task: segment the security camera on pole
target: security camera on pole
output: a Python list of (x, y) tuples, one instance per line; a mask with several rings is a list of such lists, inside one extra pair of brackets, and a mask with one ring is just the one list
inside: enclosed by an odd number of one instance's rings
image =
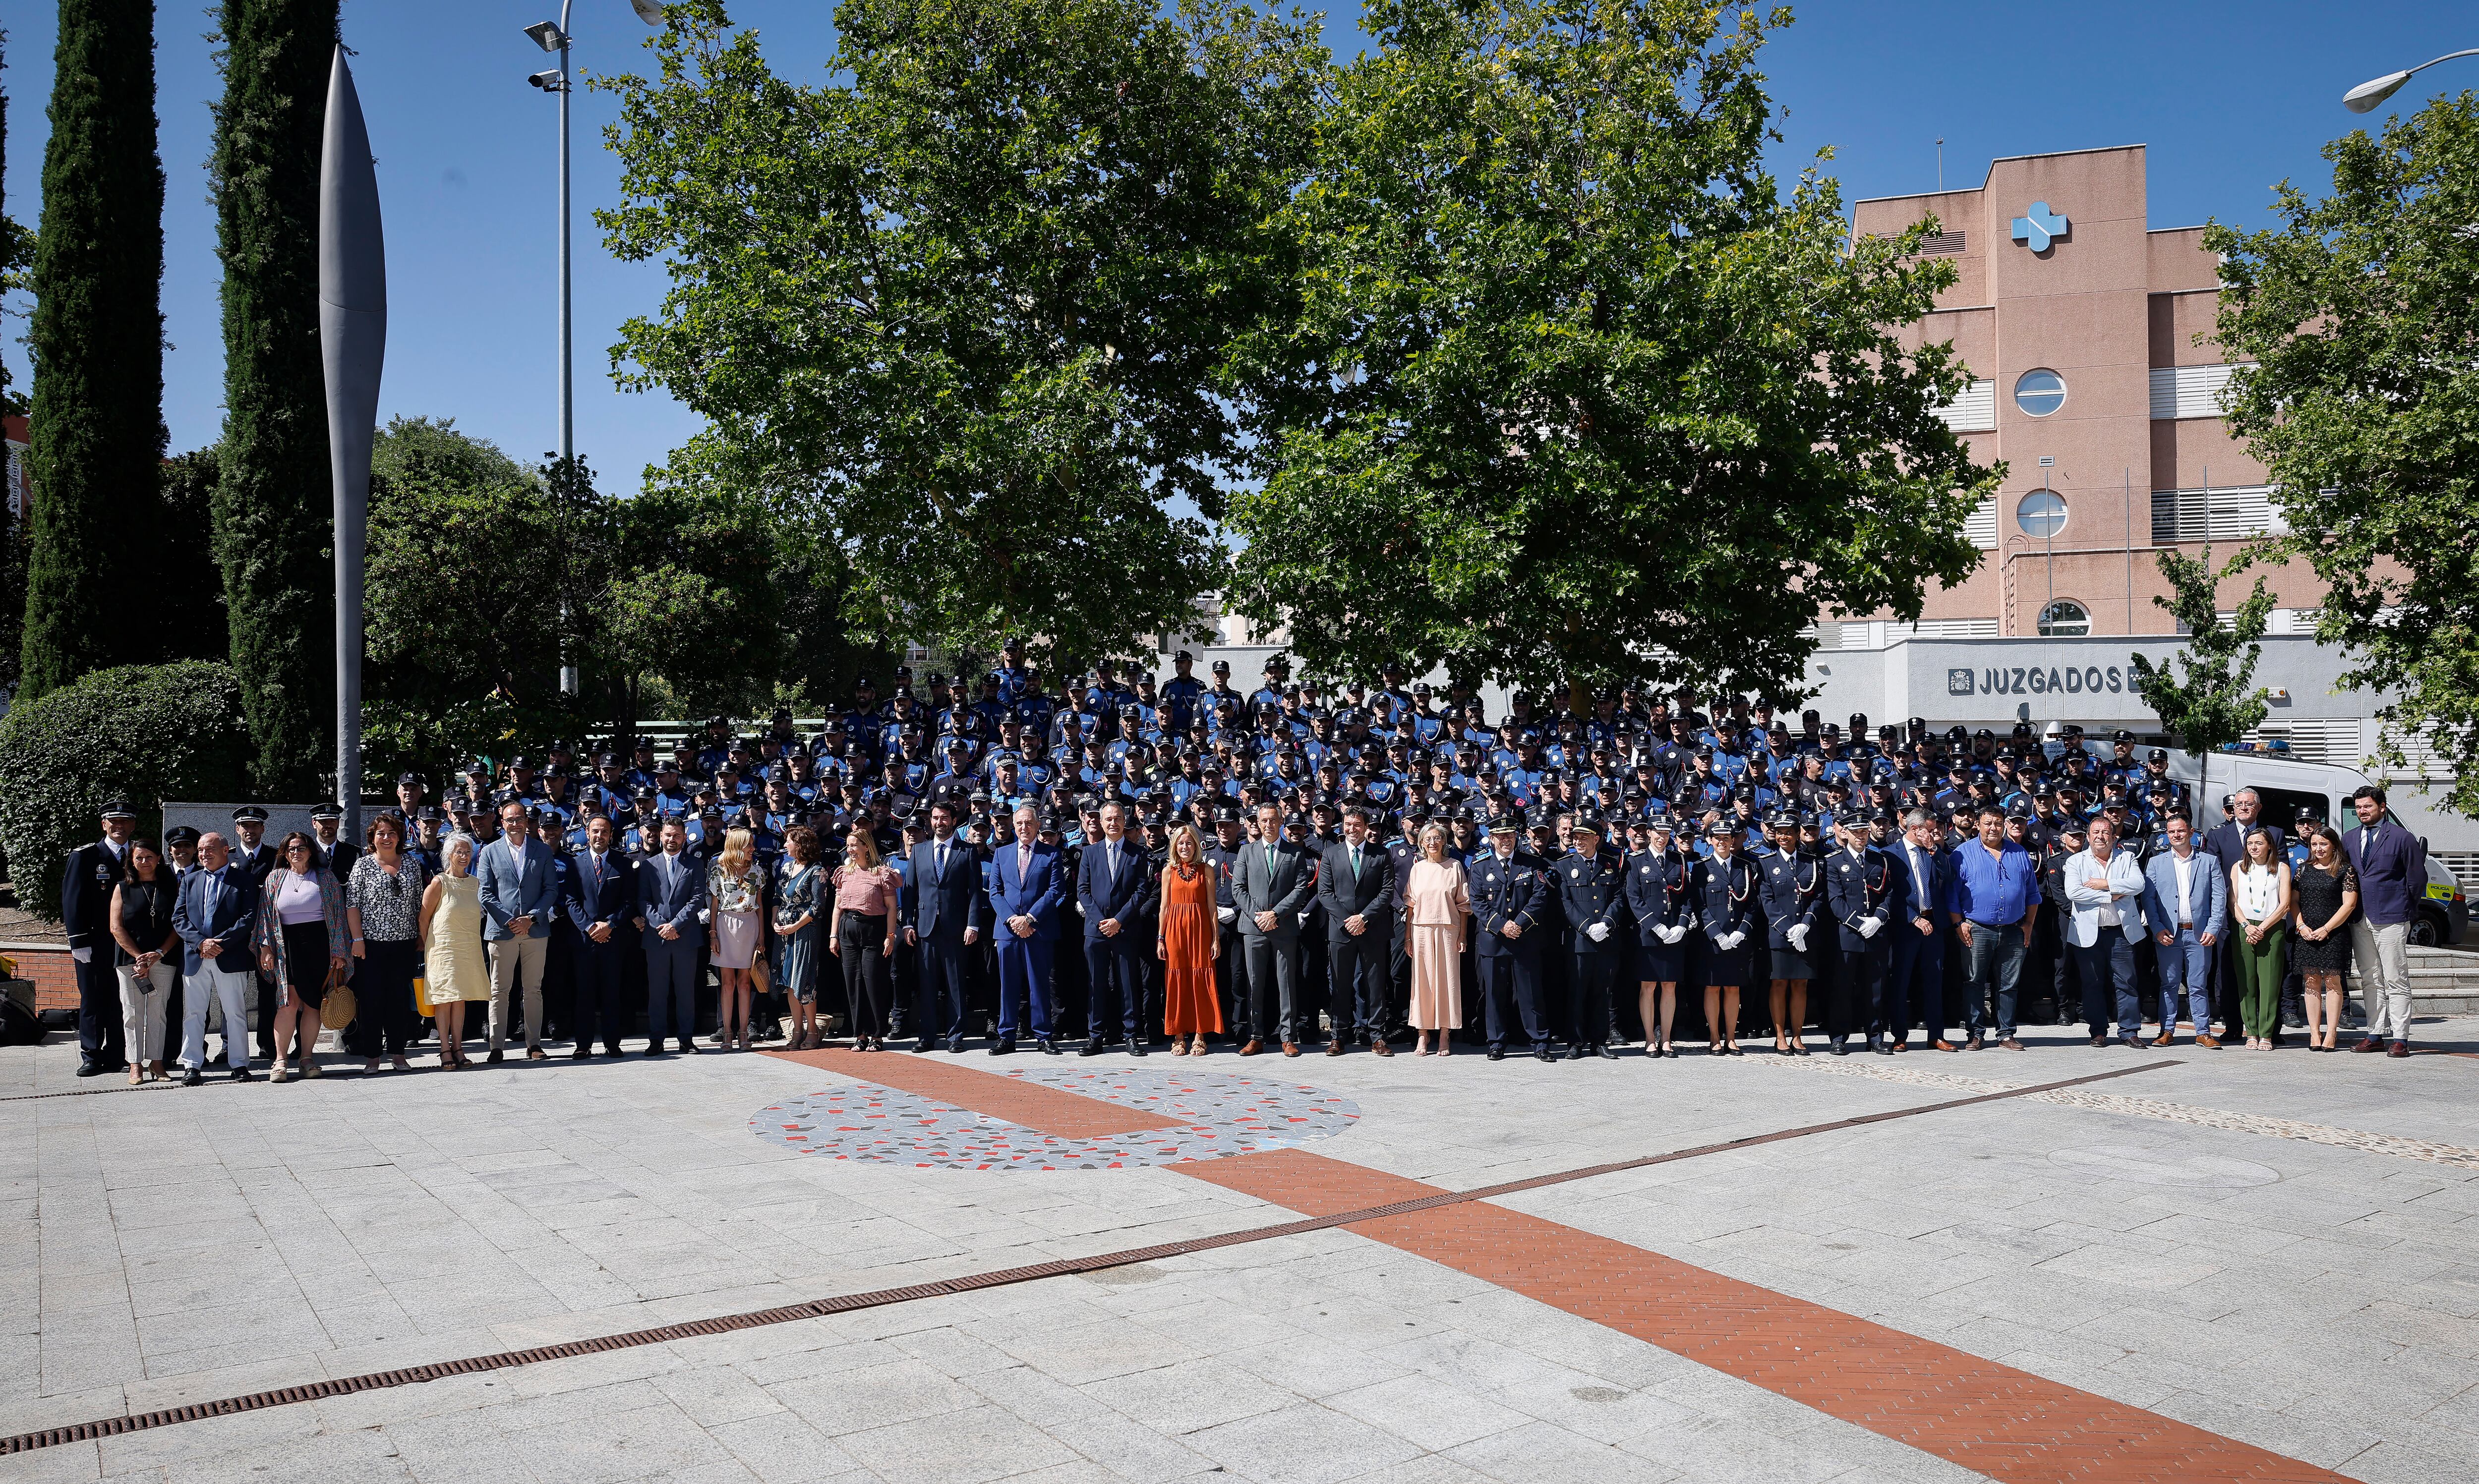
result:
[[(571, 71), (569, 20), (573, 0), (563, 0), (559, 20), (534, 23), (522, 29), (546, 52), (557, 55), (559, 66), (528, 75), (528, 86), (556, 94), (559, 100), (557, 351), (558, 378), (558, 458), (564, 467), (574, 460), (573, 397), (570, 117)], [(661, 26), (664, 16), (660, 0), (629, 0), (634, 11), (650, 26)], [(562, 664), (561, 691), (573, 693), (577, 684), (574, 667)]]

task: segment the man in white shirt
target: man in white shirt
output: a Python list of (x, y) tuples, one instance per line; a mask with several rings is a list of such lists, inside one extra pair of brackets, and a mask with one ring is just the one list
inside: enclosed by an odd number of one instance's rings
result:
[(2072, 915), (2066, 933), (2067, 947), (2083, 988), (2083, 1012), (2093, 1046), (2105, 1046), (2108, 1042), (2109, 1002), (2104, 995), (2105, 987), (2113, 988), (2119, 1040), (2129, 1047), (2140, 1047), (2141, 1003), (2134, 983), (2134, 943), (2142, 940), (2147, 879), (2132, 854), (2116, 850), (2116, 822), (2106, 814), (2095, 817), (2088, 827), (2088, 846), (2068, 858), (2061, 874)]
[(488, 1062), (503, 1061), (513, 999), (521, 990), (524, 1044), (528, 1060), (542, 1060), (543, 987), (552, 918), (557, 909), (557, 877), (547, 847), (532, 840), (526, 806), (511, 798), (498, 809), (501, 839), (480, 849), (475, 868), (492, 985), (488, 1022)]

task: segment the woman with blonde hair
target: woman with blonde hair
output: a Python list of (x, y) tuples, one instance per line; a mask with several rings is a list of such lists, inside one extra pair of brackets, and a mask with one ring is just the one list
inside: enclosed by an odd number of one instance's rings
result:
[(709, 933), (710, 958), (720, 972), (720, 1041), (744, 1051), (752, 1049), (749, 1026), (752, 993), (751, 968), (756, 958), (762, 937), (760, 918), (765, 902), (765, 886), (761, 873), (754, 869), (753, 834), (744, 826), (728, 830), (722, 849), (709, 871), (708, 892), (711, 915)]
[(1410, 1021), (1420, 1033), (1415, 1055), (1451, 1055), (1449, 1032), (1462, 1026), (1461, 953), (1470, 909), (1468, 879), (1462, 863), (1453, 856), (1449, 834), (1444, 825), (1431, 821), (1418, 834), (1419, 858), (1414, 863), (1405, 889), (1408, 953), (1412, 970)]
[(1157, 953), (1165, 965), (1163, 1000), (1166, 1031), (1172, 1040), (1172, 1055), (1206, 1055), (1205, 1033), (1224, 1033), (1214, 968), (1220, 952), (1215, 872), (1205, 857), (1200, 836), (1193, 825), (1182, 822), (1169, 836), (1166, 864), (1161, 877), (1161, 909)]
[(898, 870), (882, 862), (866, 815), (851, 825), (844, 840), (844, 864), (834, 871), (830, 886), (833, 906), (831, 929), (827, 938), (828, 950), (841, 965), (855, 1051), (882, 1051), (891, 1008), (890, 963), (895, 952), (903, 879)]
[(327, 988), (349, 977), (347, 900), (345, 888), (327, 868), (311, 835), (298, 831), (286, 835), (278, 853), (279, 863), (263, 885), (254, 934), (260, 971), (274, 980), (277, 997), (273, 1064), (268, 1080), (279, 1084), (288, 1080), (287, 1050), (297, 1034), (302, 1076), (314, 1079), (321, 1073), (315, 1057), (321, 1003)]
[(489, 1000), (491, 980), (481, 937), (482, 915), (478, 882), (472, 870), (479, 847), (472, 835), (457, 830), (442, 838), (439, 847), (441, 870), (423, 891), (419, 926), (425, 984), (440, 1043), (440, 1067), (457, 1069), (471, 1064), (462, 1051), (466, 1003)]

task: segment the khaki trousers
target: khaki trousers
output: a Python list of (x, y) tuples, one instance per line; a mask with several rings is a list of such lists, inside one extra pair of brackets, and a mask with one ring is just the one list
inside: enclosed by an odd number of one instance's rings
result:
[(524, 1045), (529, 1051), (539, 1046), (543, 1018), (542, 987), (549, 940), (548, 935), (489, 942), (488, 946), (492, 983), (488, 1013), (488, 1050), (501, 1050), (506, 1042), (511, 994), (522, 981)]

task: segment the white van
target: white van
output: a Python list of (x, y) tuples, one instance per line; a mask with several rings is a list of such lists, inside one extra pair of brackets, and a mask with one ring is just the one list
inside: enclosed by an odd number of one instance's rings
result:
[[(2293, 760), (2257, 752), (2214, 752), (2200, 757), (2171, 748), (2169, 775), (2192, 790), (2199, 830), (2221, 821), (2220, 799), (2241, 788), (2253, 788), (2262, 799), (2264, 821), (2288, 831), (2300, 808), (2311, 808), (2325, 823), (2347, 829), (2357, 819), (2350, 796), (2372, 781), (2362, 772), (2345, 767)], [(2451, 871), (2438, 860), (2432, 843), (2427, 858), (2428, 885), (2411, 932), (2412, 942), (2427, 946), (2461, 943), (2468, 928), (2469, 912), (2464, 890)], [(2422, 824), (2402, 789), (2388, 789), (2389, 804), (2406, 825), (2419, 832)], [(2105, 746), (2094, 747), (2104, 759), (2109, 754)]]

